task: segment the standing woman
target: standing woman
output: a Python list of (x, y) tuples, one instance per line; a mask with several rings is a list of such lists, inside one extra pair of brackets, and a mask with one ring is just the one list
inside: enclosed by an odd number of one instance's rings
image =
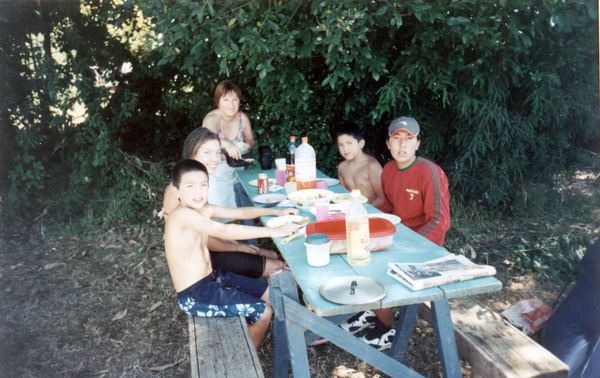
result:
[[(215, 91), (214, 101), (217, 108), (209, 112), (204, 119), (202, 127), (206, 128), (218, 135), (222, 146), (230, 157), (234, 159), (241, 159), (242, 155), (250, 151), (255, 143), (249, 117), (239, 110), (241, 99), (241, 89), (234, 83), (226, 79), (218, 85)], [(225, 207), (234, 207), (253, 206), (235, 175), (235, 169), (244, 169), (228, 167), (224, 155), (222, 160), (214, 174), (209, 176), (209, 197), (213, 204)]]

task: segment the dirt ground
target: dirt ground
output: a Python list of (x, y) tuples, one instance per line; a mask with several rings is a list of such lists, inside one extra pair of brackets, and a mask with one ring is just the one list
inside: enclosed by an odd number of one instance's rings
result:
[[(50, 232), (41, 221), (24, 227), (14, 226), (0, 230), (0, 374), (2, 378), (25, 377), (190, 377), (187, 321), (183, 313), (177, 308), (175, 295), (167, 270), (162, 241), (162, 225), (146, 226), (123, 225), (109, 230), (90, 230), (76, 235), (69, 229)], [(503, 282), (503, 290), (478, 296), (480, 301), (499, 313), (523, 299), (536, 299), (552, 306), (562, 286), (531, 274), (524, 275), (509, 265), (498, 264), (497, 278)], [(331, 344), (308, 348), (312, 377), (381, 377), (386, 376), (360, 360)], [(433, 329), (418, 317), (404, 363), (426, 377), (440, 377), (441, 372)], [(591, 220), (571, 219), (563, 220), (551, 232), (557, 233), (567, 230), (586, 232), (595, 239), (600, 231), (600, 214), (596, 213)], [(259, 353), (266, 376), (271, 376), (270, 354), (272, 349), (272, 330), (268, 331)], [(470, 366), (464, 361), (460, 361), (465, 378), (470, 375)], [(517, 227), (545, 227), (542, 222)], [(458, 239), (448, 241), (458, 245)]]
[[(176, 307), (176, 298), (170, 286), (162, 249), (158, 243), (140, 246), (134, 239), (126, 239), (115, 233), (98, 238), (97, 243), (87, 244), (76, 237), (44, 238), (27, 230), (4, 231), (1, 252), (0, 302), (1, 306), (0, 361), (1, 377), (188, 377), (190, 373), (186, 316)], [(523, 299), (536, 299), (551, 305), (556, 299), (559, 287), (534, 275), (518, 276), (500, 272), (497, 276), (505, 286), (500, 292), (480, 296), (480, 300), (496, 311), (500, 311)], [(384, 376), (370, 366), (332, 344), (308, 348), (313, 377), (373, 377)], [(433, 329), (419, 317), (412, 337), (405, 363), (426, 377), (439, 377), (440, 368)], [(269, 377), (272, 334), (270, 330), (259, 351), (264, 370)], [(464, 375), (468, 376), (470, 367), (462, 361)], [(153, 239), (161, 239), (157, 231)]]

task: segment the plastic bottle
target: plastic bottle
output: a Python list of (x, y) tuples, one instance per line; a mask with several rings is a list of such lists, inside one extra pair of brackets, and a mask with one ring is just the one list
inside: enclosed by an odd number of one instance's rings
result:
[(295, 155), (297, 148), (295, 141), (296, 141), (296, 136), (290, 136), (290, 141), (286, 148), (286, 182), (291, 182), (295, 181)]
[(370, 260), (370, 239), (369, 220), (367, 211), (361, 202), (360, 197), (361, 197), (360, 190), (354, 189), (351, 193), (352, 200), (346, 212), (346, 235), (347, 255), (349, 264), (353, 266), (365, 266), (369, 264)]
[(308, 137), (302, 137), (302, 144), (297, 148), (295, 156), (295, 177), (297, 185), (297, 190), (312, 189), (316, 189), (316, 155), (312, 146), (308, 142)]

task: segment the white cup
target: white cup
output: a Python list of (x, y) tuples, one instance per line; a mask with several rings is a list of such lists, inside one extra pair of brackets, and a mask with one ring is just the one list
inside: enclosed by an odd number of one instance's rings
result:
[(286, 159), (284, 158), (280, 158), (282, 159), (276, 159), (275, 161), (276, 165), (276, 169), (279, 170), (286, 170)]
[(330, 261), (330, 250), (331, 242), (328, 236), (324, 234), (313, 234), (306, 237), (305, 241), (305, 245), (307, 253), (307, 261), (309, 265), (317, 267), (323, 266), (327, 265)]

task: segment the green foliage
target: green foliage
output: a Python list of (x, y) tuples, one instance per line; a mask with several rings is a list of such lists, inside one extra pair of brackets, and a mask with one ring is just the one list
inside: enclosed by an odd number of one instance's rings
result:
[[(596, 3), (588, 1), (562, 3), (549, 1), (535, 3), (523, 1), (406, 2), (387, 4), (368, 1), (276, 2), (166, 2), (155, 0), (145, 10), (155, 19), (157, 37), (154, 48), (162, 57), (157, 65), (176, 68), (196, 88), (211, 88), (226, 75), (238, 81), (247, 93), (248, 111), (253, 117), (255, 131), (268, 144), (283, 144), (289, 133), (320, 133), (315, 139), (327, 141), (328, 125), (342, 118), (351, 119), (363, 126), (370, 151), (378, 157), (385, 155), (385, 130), (390, 121), (400, 115), (411, 115), (420, 121), (423, 130), (425, 154), (437, 161), (446, 169), (455, 193), (488, 205), (500, 205), (512, 199), (523, 176), (544, 181), (568, 165), (572, 147), (589, 147), (589, 141), (598, 136), (598, 85), (596, 19)], [(327, 173), (337, 159), (335, 149), (322, 147)]]
[[(454, 196), (465, 201), (505, 208), (519, 198), (523, 182), (546, 183), (578, 161), (574, 158), (582, 148), (597, 149), (598, 126), (597, 3), (590, 0), (564, 2), (511, 0), (374, 2), (366, 0), (280, 1), (249, 1), (125, 0), (118, 2), (43, 0), (36, 2), (0, 2), (0, 92), (0, 130), (2, 149), (1, 189), (7, 214), (27, 214), (41, 207), (78, 214), (94, 213), (108, 220), (115, 214), (124, 219), (158, 206), (147, 188), (167, 186), (166, 161), (178, 159), (184, 138), (212, 107), (215, 84), (229, 76), (243, 89), (243, 110), (250, 116), (258, 145), (268, 145), (281, 157), (290, 135), (307, 136), (318, 154), (318, 168), (333, 176), (340, 158), (331, 133), (338, 120), (350, 119), (362, 127), (367, 143), (366, 150), (386, 164), (389, 159), (384, 142), (389, 121), (404, 114), (417, 118), (423, 131), (422, 154), (440, 164), (448, 174)], [(76, 103), (84, 107), (86, 115), (76, 120), (70, 112)]]
[(549, 278), (557, 282), (561, 283), (568, 279), (570, 275), (576, 271), (577, 265), (587, 250), (592, 244), (587, 237), (570, 234), (566, 234), (561, 236), (548, 238), (531, 246), (527, 246), (523, 244), (519, 244), (517, 249), (510, 257), (515, 263), (525, 274), (534, 271), (538, 273), (543, 277)]

